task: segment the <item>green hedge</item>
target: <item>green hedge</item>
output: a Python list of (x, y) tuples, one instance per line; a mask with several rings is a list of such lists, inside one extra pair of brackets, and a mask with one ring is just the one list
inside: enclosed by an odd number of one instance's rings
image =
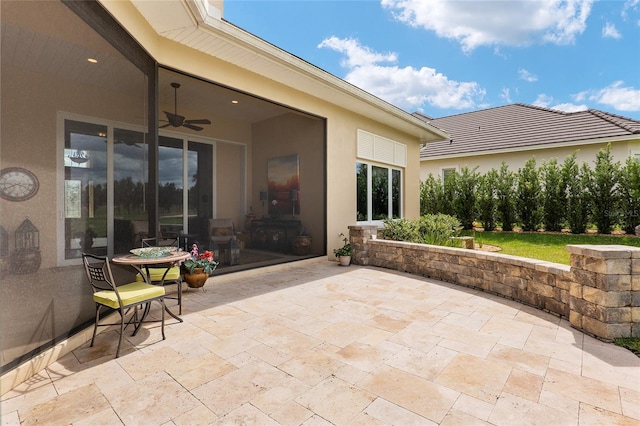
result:
[(512, 230), (514, 225), (519, 226), (524, 230), (538, 230), (559, 231), (566, 227), (573, 233), (584, 233), (592, 224), (601, 233), (607, 234), (617, 227), (631, 234), (640, 222), (640, 162), (630, 156), (623, 166), (618, 162), (613, 162), (609, 144), (605, 149), (600, 150), (592, 166), (586, 163), (577, 164), (576, 153), (566, 157), (561, 165), (555, 157), (538, 167), (534, 156), (520, 169), (514, 172), (503, 162), (499, 170), (493, 169), (483, 175), (465, 166), (460, 171), (450, 174), (445, 182), (430, 174), (421, 184), (421, 215), (447, 214), (455, 217), (461, 222), (464, 229), (471, 229), (476, 221), (490, 231), (499, 225), (506, 231)]

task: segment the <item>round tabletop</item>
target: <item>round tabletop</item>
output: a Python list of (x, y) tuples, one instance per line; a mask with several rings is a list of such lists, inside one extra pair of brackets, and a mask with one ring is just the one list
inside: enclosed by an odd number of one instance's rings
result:
[(148, 265), (155, 264), (174, 263), (188, 259), (192, 255), (188, 252), (184, 251), (175, 251), (169, 255), (158, 257), (143, 257), (132, 254), (117, 256), (112, 259), (113, 263), (128, 265)]

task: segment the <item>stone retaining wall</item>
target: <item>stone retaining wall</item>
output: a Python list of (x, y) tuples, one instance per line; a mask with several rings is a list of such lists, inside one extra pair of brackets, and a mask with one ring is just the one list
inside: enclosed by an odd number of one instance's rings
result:
[(376, 266), (410, 273), (475, 288), (512, 299), (558, 315), (569, 320), (571, 325), (604, 340), (611, 340), (617, 337), (640, 337), (640, 248), (625, 246), (572, 245), (566, 247), (571, 254), (571, 266), (525, 258), (475, 250), (435, 246), (377, 239), (377, 226), (350, 226), (350, 235), (354, 264)]

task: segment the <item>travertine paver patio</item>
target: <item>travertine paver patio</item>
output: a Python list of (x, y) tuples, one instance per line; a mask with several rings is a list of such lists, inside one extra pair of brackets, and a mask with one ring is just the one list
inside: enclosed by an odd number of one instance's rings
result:
[(333, 262), (320, 261), (282, 270), (261, 270), (250, 274), (217, 276), (206, 286), (207, 292), (188, 290), (184, 303), (184, 323), (168, 321), (166, 341), (160, 341), (159, 324), (149, 324), (135, 338), (128, 334), (120, 359), (113, 359), (118, 333), (109, 330), (98, 336), (95, 348), (83, 346), (6, 395), (1, 402), (2, 424), (70, 424), (183, 425), (206, 424), (308, 425), (458, 425), (463, 424), (534, 425), (640, 424), (640, 359), (627, 350), (597, 340), (571, 328), (565, 320), (509, 300), (446, 283), (383, 269), (352, 266), (344, 269)]

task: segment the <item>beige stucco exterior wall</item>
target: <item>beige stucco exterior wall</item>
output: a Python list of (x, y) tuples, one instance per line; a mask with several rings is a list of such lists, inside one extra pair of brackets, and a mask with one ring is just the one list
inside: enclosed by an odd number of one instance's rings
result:
[[(326, 119), (327, 127), (327, 252), (329, 253), (343, 242), (337, 236), (347, 232), (347, 226), (355, 224), (356, 178), (355, 174), (357, 129), (362, 129), (407, 145), (408, 151), (408, 163), (404, 175), (403, 212), (406, 217), (415, 219), (419, 214), (419, 139), (330, 103), (318, 97), (312, 96), (268, 79), (220, 60), (161, 37), (154, 32), (131, 4), (123, 1), (103, 1), (102, 3), (160, 64), (170, 67), (298, 109)], [(247, 203), (256, 205), (256, 201), (250, 198)]]
[[(468, 156), (463, 157), (421, 161), (420, 179), (425, 180), (430, 173), (440, 177), (442, 168), (463, 168), (466, 164), (470, 168), (478, 167), (478, 172), (483, 174), (492, 169), (499, 170), (503, 161), (508, 164), (510, 170), (515, 172), (534, 156), (539, 167), (546, 161), (556, 158), (560, 164), (564, 162), (565, 158), (576, 151), (578, 163), (586, 162), (590, 167), (594, 166), (596, 155), (600, 150), (606, 148), (607, 142), (603, 143), (533, 150), (526, 150), (515, 152)], [(615, 142), (611, 144), (611, 150), (614, 160), (624, 163), (629, 155), (640, 154), (640, 139)]]

